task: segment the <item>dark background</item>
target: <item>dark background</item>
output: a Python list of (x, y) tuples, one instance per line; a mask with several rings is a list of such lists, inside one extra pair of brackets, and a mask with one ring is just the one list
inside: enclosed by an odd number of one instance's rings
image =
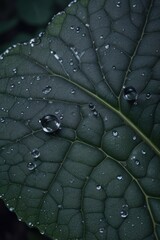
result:
[[(39, 33), (44, 31), (48, 22), (52, 19), (53, 15), (64, 9), (71, 0), (0, 0), (0, 54), (4, 52), (7, 48), (17, 43), (29, 41), (31, 38), (36, 37)], [(37, 229), (27, 227), (26, 223), (19, 222), (15, 214), (7, 209), (4, 204), (2, 200), (0, 200), (0, 240), (48, 240), (50, 239), (40, 234)]]

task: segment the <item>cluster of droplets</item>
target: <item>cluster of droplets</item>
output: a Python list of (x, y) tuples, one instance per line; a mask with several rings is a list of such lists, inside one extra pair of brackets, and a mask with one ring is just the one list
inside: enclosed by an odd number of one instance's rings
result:
[(33, 159), (33, 161), (28, 163), (27, 166), (28, 170), (31, 171), (35, 170), (37, 166), (37, 164), (35, 160), (40, 157), (40, 151), (36, 148), (34, 149), (30, 152), (30, 153)]
[(126, 218), (128, 215), (128, 207), (129, 209), (128, 204), (124, 204), (123, 206), (122, 204), (122, 208), (120, 212), (120, 216), (123, 218)]
[(98, 113), (94, 104), (93, 103), (89, 103), (89, 107), (92, 112), (93, 112), (93, 116), (98, 117), (99, 114)]

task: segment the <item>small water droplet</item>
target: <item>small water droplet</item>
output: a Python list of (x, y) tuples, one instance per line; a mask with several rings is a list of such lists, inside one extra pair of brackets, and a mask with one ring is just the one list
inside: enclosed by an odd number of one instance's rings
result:
[(104, 232), (104, 228), (100, 228), (99, 231), (99, 233), (103, 234)]
[(30, 162), (27, 164), (27, 167), (29, 171), (33, 171), (37, 166), (36, 163)]
[(0, 117), (0, 122), (3, 123), (5, 122), (5, 118), (3, 116), (1, 119)]
[(123, 92), (123, 96), (125, 100), (129, 101), (133, 101), (137, 100), (138, 96), (138, 94), (134, 87), (127, 87), (125, 88), (124, 88)]
[(93, 112), (93, 115), (96, 117), (98, 117), (99, 114), (98, 113), (95, 109)]
[(137, 138), (136, 136), (133, 136), (133, 137), (134, 142)]
[(146, 151), (144, 150), (142, 150), (142, 154), (145, 155), (146, 153)]
[(77, 70), (79, 69), (75, 68), (73, 70), (74, 73), (78, 71)]
[(52, 91), (52, 87), (50, 86), (46, 86), (42, 91), (44, 95), (45, 93), (45, 95), (51, 92)]
[(15, 74), (17, 73), (17, 69), (15, 67), (13, 70), (14, 75)]
[(136, 159), (135, 158), (135, 163), (137, 166), (140, 165), (140, 161)]
[(37, 158), (40, 157), (40, 153), (38, 149), (33, 149), (31, 152), (31, 154), (33, 158)]
[(77, 27), (76, 30), (77, 33), (79, 33), (81, 28), (79, 27)]
[(73, 30), (74, 30), (74, 26), (71, 26), (70, 29)]
[(60, 122), (56, 116), (52, 115), (47, 115), (45, 116), (41, 119), (40, 120), (42, 127), (43, 131), (47, 133), (54, 133), (58, 131), (59, 129), (60, 131), (60, 126), (61, 126)]
[(133, 8), (137, 7), (136, 6), (136, 4), (133, 4)]
[(116, 5), (119, 9), (121, 6), (121, 2), (119, 0)]
[(57, 207), (60, 209), (62, 209), (63, 208), (61, 204), (60, 203)]
[(11, 207), (8, 209), (12, 212), (15, 210), (13, 209), (15, 208)]
[(71, 89), (71, 93), (74, 94), (75, 94), (76, 90), (75, 92), (75, 89)]
[(114, 137), (117, 137), (118, 136), (118, 132), (115, 130), (113, 130), (112, 133)]
[(120, 213), (120, 214), (122, 218), (126, 218), (128, 215), (128, 206), (129, 205), (126, 204), (122, 205), (122, 209)]
[(149, 93), (146, 94), (146, 98), (148, 101), (151, 97), (151, 94)]
[(106, 46), (105, 44), (105, 49), (107, 49), (107, 51), (110, 47), (110, 45), (108, 43)]
[(102, 186), (101, 185), (97, 185), (96, 189), (98, 190), (98, 191), (102, 189)]
[(115, 70), (116, 70), (116, 66), (112, 66), (112, 69)]
[(69, 62), (70, 66), (74, 66), (72, 65), (74, 64), (72, 59), (71, 58)]
[(93, 112), (95, 109), (95, 105), (93, 103), (89, 103), (89, 107)]
[(123, 180), (123, 176), (122, 175), (118, 175), (117, 178), (117, 180)]

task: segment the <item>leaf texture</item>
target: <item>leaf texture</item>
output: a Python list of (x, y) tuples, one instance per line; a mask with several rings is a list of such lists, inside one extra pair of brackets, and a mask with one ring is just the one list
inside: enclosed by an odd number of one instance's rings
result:
[[(67, 9), (54, 17), (47, 27), (45, 34), (36, 39), (32, 39), (29, 43), (19, 44), (9, 49), (1, 56), (0, 67), (0, 194), (11, 211), (15, 211), (18, 217), (32, 226), (38, 227), (41, 232), (56, 240), (156, 240), (160, 239), (160, 69), (160, 2), (156, 0), (80, 0), (69, 5)], [(42, 119), (46, 116), (54, 116), (59, 126), (54, 133), (49, 134), (44, 130)]]

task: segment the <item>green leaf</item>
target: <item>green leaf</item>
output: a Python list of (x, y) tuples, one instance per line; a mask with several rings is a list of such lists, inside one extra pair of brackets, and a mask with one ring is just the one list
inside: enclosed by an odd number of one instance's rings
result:
[(110, 240), (160, 240), (160, 111), (160, 2), (156, 0), (137, 1), (133, 0), (114, 1), (108, 0), (82, 0), (73, 3), (63, 12), (55, 16), (42, 37), (31, 40), (28, 44), (18, 45), (8, 50), (1, 56), (0, 73), (0, 146), (0, 195), (4, 200), (10, 210), (14, 210), (18, 216), (30, 226), (38, 227), (41, 232), (56, 240), (95, 240), (99, 239)]

